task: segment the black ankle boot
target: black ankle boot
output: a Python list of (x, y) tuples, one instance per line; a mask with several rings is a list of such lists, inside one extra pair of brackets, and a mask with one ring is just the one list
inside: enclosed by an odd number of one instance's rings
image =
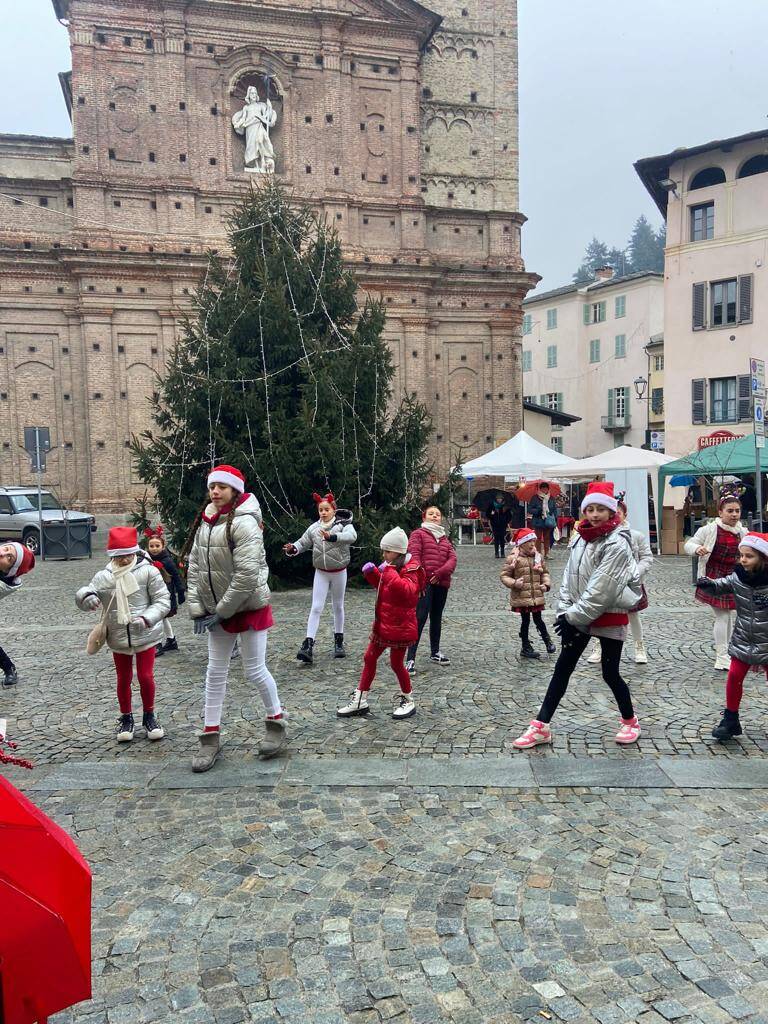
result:
[(313, 649), (315, 640), (307, 636), (302, 644), (296, 656), (297, 659), (307, 664), (313, 664)]
[(334, 633), (334, 658), (346, 658), (346, 653), (344, 643), (344, 633)]
[(555, 654), (557, 649), (552, 640), (546, 628), (544, 628), (539, 630), (540, 635), (548, 654)]
[(719, 740), (727, 740), (742, 735), (742, 729), (740, 723), (738, 712), (734, 712), (724, 708), (722, 720), (712, 731), (712, 736)]
[(540, 654), (534, 649), (529, 640), (525, 639), (522, 643), (521, 652), (521, 657), (527, 659), (536, 660), (540, 660)]

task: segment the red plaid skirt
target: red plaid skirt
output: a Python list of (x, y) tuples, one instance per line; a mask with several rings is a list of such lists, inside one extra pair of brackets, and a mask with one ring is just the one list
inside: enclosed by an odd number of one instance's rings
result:
[[(733, 573), (737, 562), (740, 539), (737, 535), (718, 527), (716, 544), (707, 563), (706, 572), (707, 577), (714, 579), (722, 578)], [(735, 610), (735, 601), (732, 594), (717, 595), (710, 592), (696, 589), (696, 600), (712, 607), (727, 610)]]

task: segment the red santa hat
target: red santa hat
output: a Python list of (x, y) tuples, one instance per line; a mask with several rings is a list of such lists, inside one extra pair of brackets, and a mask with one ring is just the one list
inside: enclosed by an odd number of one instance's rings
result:
[(614, 494), (614, 484), (607, 481), (605, 482), (593, 482), (589, 484), (586, 494), (580, 506), (582, 515), (589, 504), (598, 504), (608, 508), (615, 513), (617, 509), (618, 501)]
[(14, 563), (7, 573), (7, 576), (11, 578), (17, 578), (27, 573), (35, 567), (35, 557), (32, 551), (24, 545), (17, 542), (13, 542), (9, 545), (14, 549), (15, 555), (15, 559)]
[(245, 479), (242, 473), (237, 469), (229, 465), (219, 465), (211, 470), (208, 476), (207, 481), (208, 488), (215, 483), (226, 485), (231, 487), (240, 494), (244, 493), (245, 489)]
[(764, 533), (750, 532), (744, 536), (740, 543), (740, 547), (745, 546), (750, 547), (759, 552), (763, 557), (768, 558), (768, 534)]
[(517, 529), (513, 537), (513, 541), (519, 548), (525, 543), (529, 541), (536, 541), (537, 539), (536, 533), (528, 527)]
[(114, 527), (109, 530), (107, 546), (107, 553), (110, 558), (120, 557), (137, 553), (141, 550), (138, 543), (137, 531), (135, 527), (122, 526), (124, 527)]

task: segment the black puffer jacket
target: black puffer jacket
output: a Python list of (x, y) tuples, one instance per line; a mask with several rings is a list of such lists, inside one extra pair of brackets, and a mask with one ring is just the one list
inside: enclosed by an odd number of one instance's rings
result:
[(711, 581), (709, 592), (718, 594), (733, 593), (736, 606), (736, 620), (729, 647), (730, 656), (750, 665), (768, 665), (768, 570), (753, 574), (747, 573), (741, 565), (737, 565), (734, 572), (726, 577)]

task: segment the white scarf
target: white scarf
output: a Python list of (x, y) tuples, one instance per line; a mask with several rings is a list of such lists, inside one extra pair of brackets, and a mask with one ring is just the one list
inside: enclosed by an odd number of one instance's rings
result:
[(734, 527), (723, 523), (719, 516), (715, 520), (715, 525), (721, 528), (725, 531), (734, 534), (741, 535), (743, 528), (740, 520)]
[(138, 559), (135, 554), (130, 562), (123, 566), (112, 565), (112, 571), (115, 582), (115, 587), (118, 623), (122, 625), (129, 625), (133, 617), (128, 598), (139, 590), (139, 585), (132, 573)]
[(438, 543), (446, 535), (445, 528), (441, 525), (426, 520), (422, 522), (422, 528), (428, 530), (435, 538)]

